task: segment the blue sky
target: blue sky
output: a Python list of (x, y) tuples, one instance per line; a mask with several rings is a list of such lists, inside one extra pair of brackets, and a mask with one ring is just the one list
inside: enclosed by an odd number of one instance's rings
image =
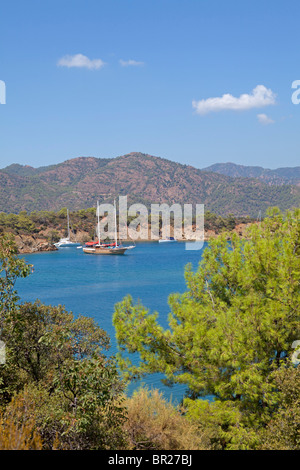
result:
[(0, 168), (15, 162), (37, 166), (52, 164), (80, 156), (116, 157), (136, 150), (202, 168), (214, 163), (231, 161), (239, 164), (264, 166), (270, 168), (300, 165), (299, 140), (300, 106), (292, 103), (292, 82), (300, 78), (299, 41), (300, 1), (242, 0), (42, 0), (3, 0), (1, 10), (0, 45), (0, 79), (6, 83), (6, 105), (0, 104)]

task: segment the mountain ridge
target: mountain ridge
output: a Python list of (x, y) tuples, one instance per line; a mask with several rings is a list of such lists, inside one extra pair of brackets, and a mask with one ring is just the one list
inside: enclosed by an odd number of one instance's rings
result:
[(278, 185), (291, 184), (300, 186), (300, 166), (296, 167), (282, 167), (275, 169), (270, 169), (259, 166), (249, 166), (241, 165), (230, 162), (224, 163), (217, 163), (202, 169), (203, 171), (207, 171), (225, 175), (225, 176), (238, 177), (257, 178), (269, 184)]
[(136, 152), (112, 158), (76, 157), (57, 164), (35, 168), (26, 165), (12, 164), (0, 171), (0, 211), (7, 212), (50, 210), (60, 210), (63, 206), (73, 210), (95, 206), (96, 201), (109, 202), (120, 195), (128, 195), (128, 203), (137, 202), (148, 204), (152, 203), (205, 204), (205, 209), (220, 214), (248, 215), (255, 216), (260, 211), (264, 212), (269, 206), (278, 206), (283, 210), (300, 205), (300, 188), (289, 184), (271, 185), (257, 178), (238, 177), (221, 174), (207, 169), (199, 169), (189, 165), (173, 162), (164, 158)]

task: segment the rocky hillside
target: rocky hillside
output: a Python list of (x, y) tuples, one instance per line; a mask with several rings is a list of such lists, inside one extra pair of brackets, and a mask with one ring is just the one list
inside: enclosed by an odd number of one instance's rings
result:
[(97, 200), (109, 202), (120, 195), (127, 195), (129, 203), (138, 202), (147, 204), (156, 203), (178, 203), (205, 204), (205, 209), (224, 215), (231, 213), (238, 216), (249, 215), (255, 217), (261, 210), (263, 214), (269, 206), (278, 206), (283, 210), (300, 205), (300, 187), (288, 185), (271, 186), (257, 178), (234, 177), (213, 172), (200, 170), (190, 166), (177, 163), (161, 158), (139, 153), (131, 153), (117, 158), (107, 158), (81, 157), (68, 160), (60, 164), (37, 168), (13, 164), (0, 171), (0, 211), (17, 213), (22, 210), (30, 211), (41, 210), (52, 210), (57, 211), (64, 207), (74, 210), (95, 206)]

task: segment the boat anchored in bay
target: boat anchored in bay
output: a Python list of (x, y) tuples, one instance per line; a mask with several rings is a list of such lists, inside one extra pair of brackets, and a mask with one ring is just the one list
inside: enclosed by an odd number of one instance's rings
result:
[(69, 210), (67, 210), (67, 224), (68, 236), (64, 238), (61, 238), (57, 243), (53, 243), (56, 248), (70, 247), (79, 247), (80, 245), (80, 243), (72, 241), (71, 240), (70, 226), (69, 217)]
[(158, 242), (161, 243), (176, 242), (177, 240), (173, 237), (168, 237), (165, 239), (159, 239)]
[(99, 208), (99, 204), (97, 201), (97, 233), (98, 241), (92, 242), (87, 242), (83, 248), (83, 252), (87, 254), (104, 255), (123, 255), (127, 250), (135, 248), (135, 245), (129, 246), (125, 246), (118, 244), (117, 231), (116, 205), (114, 201), (114, 211), (115, 233), (115, 241), (111, 243), (101, 243), (100, 224)]

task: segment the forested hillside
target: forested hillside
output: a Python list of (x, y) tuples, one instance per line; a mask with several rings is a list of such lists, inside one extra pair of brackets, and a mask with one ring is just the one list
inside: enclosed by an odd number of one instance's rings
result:
[(220, 215), (227, 215), (231, 213), (237, 216), (256, 216), (260, 210), (263, 214), (269, 206), (277, 206), (283, 210), (300, 206), (300, 187), (289, 185), (272, 186), (258, 179), (252, 178), (236, 178), (212, 172), (202, 171), (191, 166), (179, 164), (162, 158), (139, 153), (132, 153), (116, 158), (104, 158), (82, 157), (71, 159), (59, 164), (46, 167), (35, 168), (14, 164), (0, 171), (0, 211), (16, 213), (23, 210), (30, 212), (43, 210), (58, 211), (64, 206), (72, 210), (84, 209), (95, 206), (97, 200), (110, 202), (120, 195), (127, 195), (129, 203), (136, 202), (149, 204), (154, 203), (205, 204), (205, 208)]

